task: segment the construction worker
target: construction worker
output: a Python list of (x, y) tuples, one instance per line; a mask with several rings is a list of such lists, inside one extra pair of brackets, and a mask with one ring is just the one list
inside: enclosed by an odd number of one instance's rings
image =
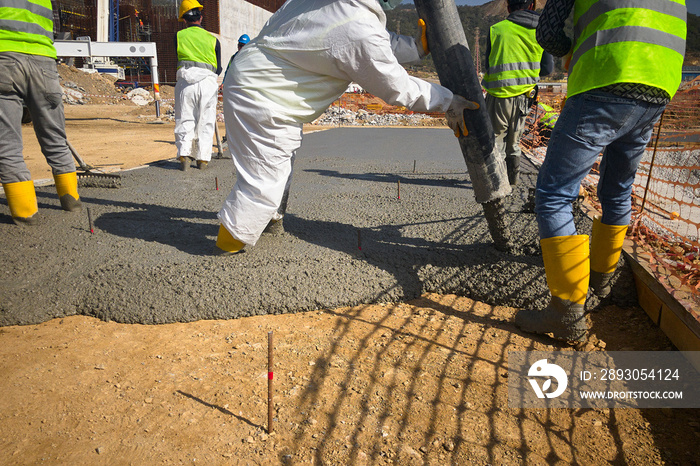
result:
[[(610, 291), (610, 280), (616, 268), (631, 215), (631, 191), (638, 164), (651, 137), (653, 127), (679, 87), (685, 50), (687, 12), (684, 1), (650, 0), (637, 4), (619, 0), (600, 1), (582, 0), (549, 0), (544, 8), (537, 30), (537, 39), (542, 46), (556, 56), (566, 56), (565, 63), (569, 62), (568, 97), (552, 134), (545, 159), (539, 173), (536, 190), (536, 211), (546, 278), (552, 296), (549, 305), (543, 311), (523, 310), (516, 315), (515, 323), (524, 330), (537, 333), (552, 333), (557, 340), (584, 341), (589, 330), (583, 312), (589, 286), (596, 295), (603, 297)], [(601, 152), (600, 175), (597, 192), (602, 208), (602, 217), (594, 219), (589, 248), (589, 236), (576, 233), (571, 204), (577, 197), (582, 179), (588, 174)], [(564, 22), (574, 8), (575, 44), (564, 34)]]
[(415, 61), (428, 52), (423, 30), (419, 39), (391, 35), (385, 30), (386, 16), (383, 10), (395, 7), (401, 0), (339, 0), (319, 3), (302, 0), (288, 0), (267, 22), (258, 36), (242, 49), (233, 62), (224, 82), (224, 111), (227, 133), (237, 175), (236, 183), (218, 215), (221, 222), (215, 253), (237, 253), (246, 245), (254, 245), (265, 228), (281, 220), (289, 191), (294, 154), (301, 144), (303, 123), (312, 122), (354, 82), (389, 103), (418, 111), (446, 111), (448, 122), (454, 131), (465, 131), (463, 110), (478, 108), (477, 104), (455, 95), (444, 87), (409, 76), (399, 62)]
[[(230, 59), (225, 72), (224, 79), (225, 80), (227, 74), (232, 62), (238, 53), (246, 44), (250, 42), (250, 38), (247, 34), (243, 34), (239, 37), (237, 45), (237, 52), (232, 55)], [(221, 86), (220, 85), (220, 90), (223, 90), (223, 82)]]
[(199, 169), (205, 169), (211, 158), (212, 142), (215, 131), (217, 95), (218, 86), (217, 77), (221, 70), (221, 48), (218, 39), (201, 27), (203, 6), (196, 0), (182, 0), (179, 12), (179, 20), (186, 22), (186, 28), (177, 32), (176, 43), (178, 57), (177, 72), (177, 81), (175, 89), (175, 139), (182, 171), (186, 171), (194, 158)]
[(77, 178), (75, 164), (66, 139), (64, 109), (56, 62), (56, 52), (53, 41), (53, 12), (50, 0), (18, 0), (0, 9), (0, 177), (14, 222), (18, 224), (33, 224), (37, 222), (38, 205), (34, 185), (23, 157), (22, 128), (23, 105), (27, 108), (33, 122), (35, 133), (47, 162), (51, 167), (62, 209), (68, 211), (80, 211), (82, 206), (77, 189)]
[(247, 34), (243, 34), (238, 38), (237, 50), (240, 51), (243, 46), (244, 46), (250, 42), (250, 38)]
[(521, 152), (520, 143), (528, 113), (536, 98), (538, 78), (549, 74), (554, 70), (553, 56), (545, 52), (535, 39), (535, 30), (540, 16), (535, 11), (535, 0), (507, 0), (509, 17), (490, 28), (487, 40), (486, 57), (486, 72), (482, 84), (486, 91), (485, 102), (494, 130), (496, 148), (505, 160), (509, 182), (514, 188), (518, 181)]

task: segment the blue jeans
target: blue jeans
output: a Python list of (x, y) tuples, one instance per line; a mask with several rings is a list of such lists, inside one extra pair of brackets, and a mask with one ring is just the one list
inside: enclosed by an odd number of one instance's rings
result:
[(546, 156), (538, 176), (536, 192), (536, 213), (541, 238), (577, 235), (572, 212), (572, 202), (577, 198), (581, 182), (590, 171), (599, 154), (603, 152), (600, 168), (600, 177), (597, 191), (602, 207), (602, 223), (609, 225), (629, 225), (631, 211), (631, 192), (638, 164), (651, 137), (654, 125), (666, 106), (622, 97), (597, 90), (592, 90), (572, 97), (567, 100), (550, 138)]

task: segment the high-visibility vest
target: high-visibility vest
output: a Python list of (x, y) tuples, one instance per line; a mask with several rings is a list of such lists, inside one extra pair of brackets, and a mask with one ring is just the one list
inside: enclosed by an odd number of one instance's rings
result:
[(196, 26), (192, 26), (182, 30), (177, 33), (177, 46), (178, 62), (177, 67), (190, 66), (205, 68), (215, 72), (217, 68), (216, 45), (216, 38), (204, 29)]
[(535, 29), (526, 28), (506, 19), (492, 26), (490, 30), (491, 48), (489, 59), (489, 67), (484, 77), (482, 84), (488, 93), (499, 98), (506, 98), (516, 96), (528, 92), (534, 88), (539, 81), (540, 65), (544, 49), (537, 42), (535, 36)]
[(622, 0), (576, 0), (574, 10), (574, 45), (568, 81), (568, 95), (572, 96), (590, 90), (618, 83), (638, 83), (664, 89), (672, 98), (681, 82), (681, 71), (685, 50), (687, 27), (687, 11), (684, 0), (660, 0), (640, 2), (639, 7), (633, 2)]
[[(542, 103), (538, 103), (538, 107), (545, 113), (539, 118), (538, 122), (542, 125), (548, 127), (552, 130), (558, 118), (559, 114), (551, 107), (547, 105)], [(540, 114), (538, 110), (538, 115)]]
[(53, 13), (51, 0), (35, 0), (31, 2), (26, 0), (12, 0), (12, 2), (0, 4), (0, 52), (15, 52), (56, 58), (56, 52), (53, 42)]

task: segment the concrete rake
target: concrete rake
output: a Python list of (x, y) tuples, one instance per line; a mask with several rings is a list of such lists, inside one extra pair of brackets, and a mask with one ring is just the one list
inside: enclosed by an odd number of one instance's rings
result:
[(78, 182), (78, 187), (116, 188), (121, 187), (121, 175), (109, 173), (106, 173), (87, 164), (78, 153), (69, 141), (67, 141), (70, 150), (76, 161), (78, 166), (77, 170)]

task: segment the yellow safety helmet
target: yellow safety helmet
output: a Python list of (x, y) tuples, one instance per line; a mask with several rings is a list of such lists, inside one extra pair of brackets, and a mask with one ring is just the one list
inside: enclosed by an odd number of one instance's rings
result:
[(196, 0), (183, 0), (180, 5), (179, 12), (178, 21), (184, 21), (183, 16), (189, 11), (193, 9), (198, 9), (201, 11), (204, 7)]

